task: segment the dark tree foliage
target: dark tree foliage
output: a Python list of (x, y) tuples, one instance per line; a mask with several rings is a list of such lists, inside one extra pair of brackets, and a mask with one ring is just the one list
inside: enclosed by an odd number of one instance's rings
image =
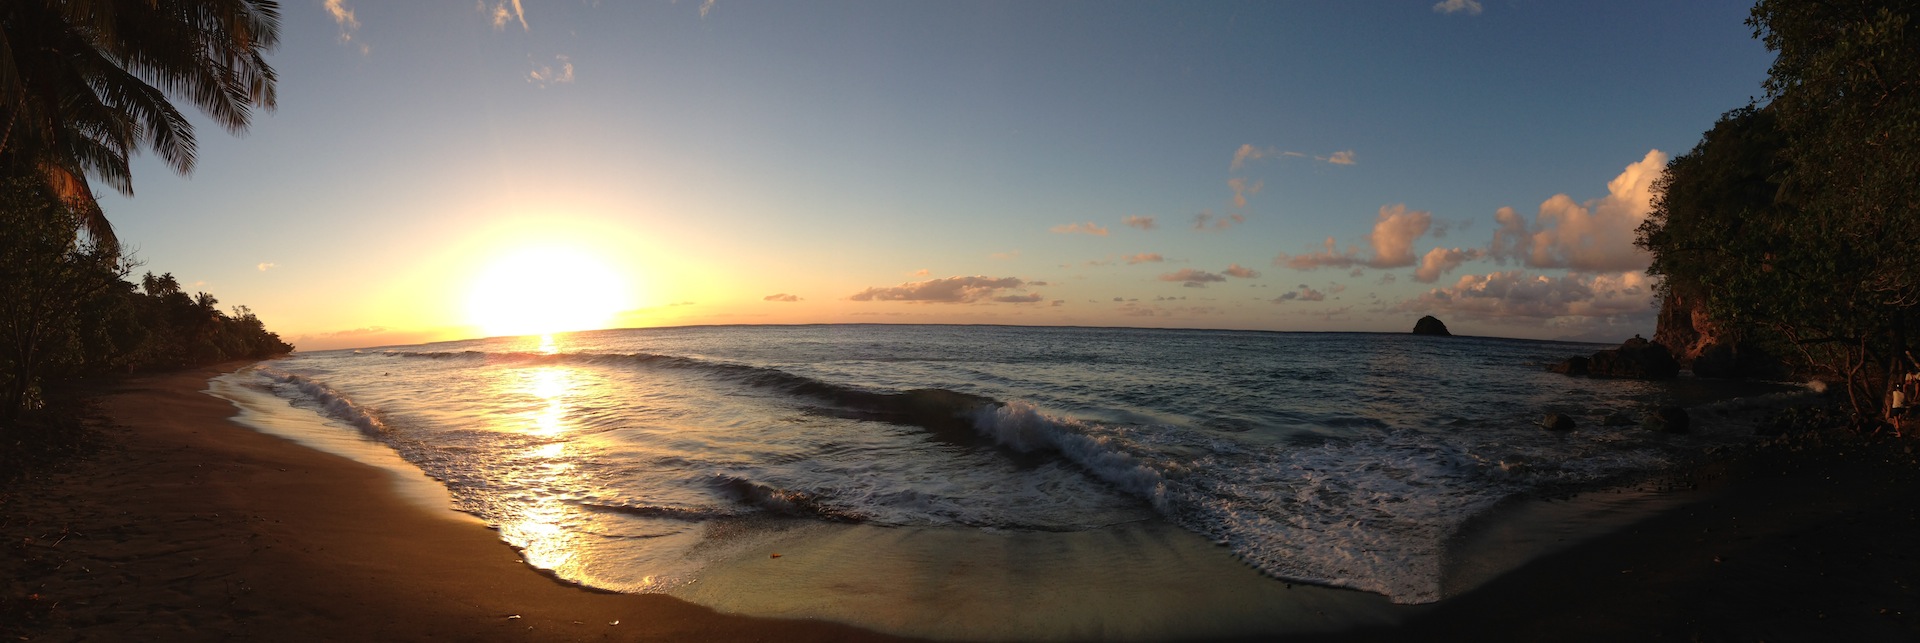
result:
[(41, 405), (41, 387), (48, 381), (69, 377), (208, 364), (229, 360), (266, 358), (293, 350), (244, 306), (223, 313), (211, 294), (186, 295), (172, 275), (146, 275), (139, 287), (124, 280), (131, 265), (99, 245), (80, 241), (80, 219), (71, 208), (36, 179), (15, 177), (0, 184), (0, 258), (0, 428), (4, 428), (18, 413)]
[(1704, 302), (1712, 317), (1739, 333), (1781, 341), (1811, 373), (1846, 383), (1857, 418), (1876, 417), (1889, 377), (1907, 367), (1920, 297), (1920, 119), (1920, 31), (1911, 3), (1882, 0), (1759, 0), (1748, 24), (1777, 57), (1766, 83), (1769, 105), (1729, 111), (1690, 153), (1674, 158), (1658, 188), (1653, 213), (1641, 228), (1638, 243), (1655, 254), (1651, 272), (1663, 277), (1663, 289)]
[(138, 151), (149, 150), (180, 174), (191, 171), (197, 150), (192, 123), (173, 104), (174, 99), (192, 104), (215, 123), (235, 133), (245, 131), (255, 110), (275, 107), (275, 73), (263, 55), (277, 43), (278, 5), (272, 0), (6, 0), (0, 4), (0, 169), (8, 176), (33, 176), (72, 206), (98, 246), (111, 251), (116, 242), (88, 182), (92, 177), (130, 196), (132, 188), (128, 159)]

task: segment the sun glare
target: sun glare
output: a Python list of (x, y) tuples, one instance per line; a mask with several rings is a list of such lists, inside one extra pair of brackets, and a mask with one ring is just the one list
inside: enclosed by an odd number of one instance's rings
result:
[(490, 336), (528, 335), (605, 328), (619, 312), (629, 307), (630, 298), (625, 280), (613, 269), (590, 254), (575, 248), (541, 247), (517, 250), (497, 257), (477, 275), (468, 297), (468, 320)]

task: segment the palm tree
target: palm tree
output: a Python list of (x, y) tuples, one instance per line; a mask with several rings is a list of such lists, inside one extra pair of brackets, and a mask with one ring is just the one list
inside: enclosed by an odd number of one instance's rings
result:
[(276, 0), (0, 0), (0, 110), (0, 174), (38, 177), (74, 210), (95, 242), (111, 250), (118, 244), (89, 184), (89, 176), (132, 196), (128, 157), (144, 149), (152, 151), (178, 173), (188, 174), (195, 163), (194, 127), (168, 98), (188, 100), (231, 133), (243, 133), (255, 109), (275, 106), (275, 73), (263, 55), (277, 44), (278, 8)]

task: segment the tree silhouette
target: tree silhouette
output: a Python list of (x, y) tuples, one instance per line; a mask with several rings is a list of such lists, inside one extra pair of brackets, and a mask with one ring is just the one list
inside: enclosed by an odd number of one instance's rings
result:
[(142, 149), (151, 151), (179, 173), (190, 173), (196, 160), (194, 127), (170, 101), (169, 96), (190, 102), (232, 133), (244, 132), (255, 109), (275, 106), (275, 74), (263, 55), (277, 44), (278, 6), (274, 0), (8, 0), (0, 3), (0, 135), (0, 171), (9, 176), (36, 176), (51, 192), (66, 200), (96, 244), (115, 252), (118, 243), (88, 181), (91, 176), (127, 195), (133, 194), (128, 158)]

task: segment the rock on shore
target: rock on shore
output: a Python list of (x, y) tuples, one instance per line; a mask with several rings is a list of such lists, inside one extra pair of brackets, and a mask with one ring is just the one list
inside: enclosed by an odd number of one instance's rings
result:
[(1596, 377), (1643, 379), (1664, 379), (1676, 376), (1681, 367), (1664, 345), (1637, 336), (1626, 341), (1618, 348), (1599, 351), (1588, 357), (1573, 357), (1548, 368), (1555, 372), (1570, 375), (1584, 375)]

